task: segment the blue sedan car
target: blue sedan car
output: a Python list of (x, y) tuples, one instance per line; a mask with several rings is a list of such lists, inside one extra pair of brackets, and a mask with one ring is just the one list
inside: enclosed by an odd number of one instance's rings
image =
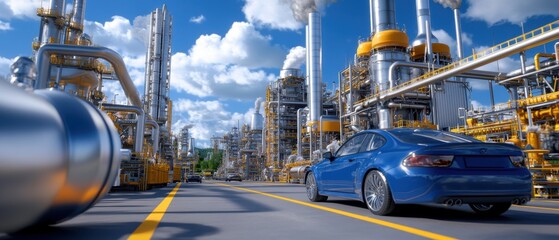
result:
[(530, 200), (532, 187), (531, 182), (531, 175), (525, 164), (522, 151), (514, 145), (499, 143), (485, 143), (469, 137), (442, 131), (422, 129), (394, 129), (390, 130), (368, 130), (357, 133), (349, 139), (333, 154), (329, 152), (324, 154), (324, 159), (310, 168), (305, 177), (305, 184), (308, 197), (312, 202), (325, 201), (330, 196), (348, 198), (363, 201), (374, 215), (389, 215), (401, 204), (441, 203), (451, 206), (455, 205), (468, 204), (477, 213), (488, 216), (497, 216), (507, 211), (512, 204), (524, 204)]

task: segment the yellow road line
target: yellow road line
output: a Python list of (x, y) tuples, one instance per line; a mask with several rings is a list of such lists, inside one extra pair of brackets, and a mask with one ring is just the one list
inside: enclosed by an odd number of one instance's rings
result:
[(176, 193), (180, 187), (181, 183), (178, 183), (174, 188), (163, 200), (146, 218), (138, 228), (129, 236), (128, 240), (138, 240), (151, 239), (158, 225), (162, 219), (166, 211), (173, 199)]
[(434, 233), (419, 229), (398, 224), (373, 218), (352, 213), (332, 208), (322, 206), (310, 203), (288, 198), (277, 195), (267, 193), (245, 188), (238, 187), (226, 184), (216, 183), (216, 184), (248, 192), (250, 192), (266, 196), (301, 205), (337, 214), (356, 219), (394, 229), (416, 235), (427, 238), (432, 239), (450, 240), (455, 238), (450, 237)]
[(559, 209), (557, 208), (540, 207), (534, 206), (527, 206), (523, 205), (521, 206), (519, 205), (515, 205), (515, 207), (522, 208), (528, 208), (535, 209), (546, 210), (559, 211)]
[(537, 202), (544, 202), (555, 203), (559, 203), (559, 200), (547, 200), (537, 199), (533, 199), (530, 201)]

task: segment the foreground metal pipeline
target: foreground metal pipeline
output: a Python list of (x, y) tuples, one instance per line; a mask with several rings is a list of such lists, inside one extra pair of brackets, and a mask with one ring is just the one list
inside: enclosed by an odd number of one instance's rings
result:
[(63, 92), (52, 90), (37, 90), (33, 92), (18, 88), (5, 82), (0, 83), (0, 232), (11, 232), (37, 225), (48, 225), (61, 222), (81, 214), (102, 198), (109, 190), (119, 169), (121, 143), (114, 125), (106, 115), (88, 102)]

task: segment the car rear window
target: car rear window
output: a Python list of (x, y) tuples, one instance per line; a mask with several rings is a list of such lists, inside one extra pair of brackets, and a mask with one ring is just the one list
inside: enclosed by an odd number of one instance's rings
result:
[(451, 143), (458, 143), (477, 142), (481, 142), (473, 138), (449, 132), (445, 132), (429, 130), (414, 130), (412, 131), (391, 131), (390, 133), (398, 139), (403, 142), (414, 144), (428, 144)]

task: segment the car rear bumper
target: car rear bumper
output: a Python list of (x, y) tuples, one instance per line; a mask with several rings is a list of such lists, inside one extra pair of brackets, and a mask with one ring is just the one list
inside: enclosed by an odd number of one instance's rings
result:
[(425, 169), (406, 169), (407, 173), (404, 177), (393, 179), (388, 179), (391, 186), (394, 199), (396, 203), (444, 203), (451, 199), (455, 200), (458, 199), (463, 203), (515, 202), (529, 201), (532, 191), (532, 183), (531, 176), (528, 170), (524, 169), (515, 169), (492, 171), (473, 170), (469, 171), (448, 169)]

